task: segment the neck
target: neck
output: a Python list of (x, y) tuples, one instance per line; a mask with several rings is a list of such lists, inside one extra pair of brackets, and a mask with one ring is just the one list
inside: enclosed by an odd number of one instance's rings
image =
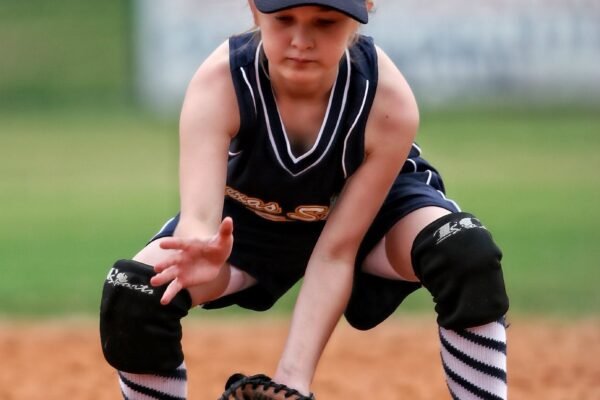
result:
[(288, 80), (284, 76), (269, 68), (269, 74), (272, 88), (277, 98), (285, 97), (300, 100), (315, 100), (328, 99), (337, 77), (338, 72), (337, 68), (325, 74), (319, 79), (308, 81), (297, 82)]

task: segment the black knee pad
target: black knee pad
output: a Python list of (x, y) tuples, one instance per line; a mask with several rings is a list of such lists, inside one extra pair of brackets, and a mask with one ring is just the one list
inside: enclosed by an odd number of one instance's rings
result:
[(145, 264), (130, 260), (119, 260), (110, 270), (104, 284), (102, 295), (100, 314), (100, 328), (101, 344), (104, 356), (109, 364), (120, 371), (143, 374), (171, 371), (181, 365), (184, 358), (181, 344), (182, 330), (180, 319), (186, 316), (191, 306), (191, 298), (187, 291), (183, 290), (167, 305), (160, 304), (160, 300), (167, 286), (152, 287), (149, 279), (155, 274), (153, 268)]
[(450, 329), (462, 329), (482, 325), (497, 320), (507, 312), (509, 304), (501, 268), (502, 253), (494, 242), (490, 233), (473, 215), (465, 213), (454, 213), (442, 217), (424, 228), (415, 239), (412, 250), (412, 262), (416, 275), (433, 296), (440, 326)]

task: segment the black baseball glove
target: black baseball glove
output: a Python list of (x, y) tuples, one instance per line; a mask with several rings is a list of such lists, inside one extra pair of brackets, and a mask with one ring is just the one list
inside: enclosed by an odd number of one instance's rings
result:
[(225, 391), (218, 400), (315, 400), (315, 395), (305, 396), (296, 390), (285, 385), (274, 382), (270, 377), (260, 374), (250, 376), (246, 376), (242, 374), (236, 373), (229, 378), (225, 386)]

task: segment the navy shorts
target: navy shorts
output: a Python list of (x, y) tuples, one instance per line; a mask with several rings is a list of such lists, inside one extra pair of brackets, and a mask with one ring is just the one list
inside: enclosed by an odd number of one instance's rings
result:
[[(257, 278), (257, 284), (249, 288), (205, 304), (204, 309), (220, 308), (235, 304), (251, 310), (263, 311), (268, 309), (303, 276), (309, 258), (323, 225), (318, 223), (303, 223), (299, 225), (280, 224), (262, 219), (227, 197), (224, 204), (224, 216), (232, 216), (234, 223), (234, 245), (229, 263)], [(359, 329), (370, 329), (386, 319), (408, 295), (420, 287), (418, 283), (380, 278), (362, 272), (361, 267), (366, 257), (375, 246), (398, 221), (411, 212), (427, 206), (437, 206), (453, 212), (461, 211), (456, 203), (446, 198), (444, 184), (437, 170), (421, 157), (419, 148), (414, 144), (411, 152), (380, 210), (366, 234), (357, 254), (353, 292), (345, 314), (346, 318), (351, 325)], [(172, 236), (179, 220), (178, 214), (166, 223), (150, 241), (163, 237)]]

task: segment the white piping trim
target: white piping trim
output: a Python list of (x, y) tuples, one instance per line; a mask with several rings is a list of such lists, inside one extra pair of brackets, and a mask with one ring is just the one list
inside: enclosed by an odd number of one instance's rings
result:
[(454, 200), (447, 198), (443, 192), (439, 190), (437, 190), (438, 192), (444, 200), (450, 202), (456, 208), (458, 212), (460, 212), (462, 211), (459, 205)]
[[(331, 108), (337, 85), (338, 76), (336, 74), (336, 79), (330, 95), (326, 113), (319, 133), (317, 138), (311, 149), (298, 158), (294, 157), (291, 151), (290, 145), (283, 121), (281, 121), (282, 128), (287, 145), (288, 153), (294, 162), (295, 163), (303, 159), (315, 151), (324, 131), (328, 121)], [(338, 114), (338, 118), (329, 142), (323, 154), (317, 162), (321, 160), (326, 153), (328, 152), (335, 137), (341, 121), (343, 113), (346, 107), (348, 93), (350, 84), (351, 74), (351, 68), (349, 52), (347, 49), (345, 53), (347, 68), (347, 77), (342, 100), (340, 111)]]
[(348, 175), (345, 163), (347, 144), (348, 140), (358, 121), (363, 112), (366, 103), (368, 92), (369, 92), (370, 82), (366, 79), (366, 86), (365, 91), (360, 109), (356, 117), (345, 138), (344, 143), (342, 157), (342, 166), (345, 179)]
[[(281, 116), (277, 102), (275, 102), (281, 125), (282, 132), (283, 132), (287, 150), (289, 156), (295, 164), (307, 157), (314, 152), (318, 145), (320, 141), (326, 125), (328, 121), (329, 116), (333, 99), (337, 85), (337, 74), (336, 79), (333, 87), (331, 91), (325, 115), (323, 120), (317, 137), (311, 148), (305, 153), (298, 157), (294, 156), (291, 150), (291, 145), (289, 141), (287, 132)], [(345, 104), (345, 98), (344, 101)]]
[[(349, 89), (351, 76), (351, 69), (349, 52), (350, 51), (346, 50), (345, 55), (346, 55), (347, 69), (347, 78), (343, 96), (340, 110), (336, 124), (330, 138), (330, 140), (325, 149), (319, 158), (312, 164), (306, 167), (305, 169), (294, 175), (295, 176), (299, 175), (303, 173), (319, 163), (325, 156), (329, 151), (334, 140), (337, 135), (337, 132), (343, 115), (345, 110), (347, 101), (347, 97)], [(330, 104), (333, 98), (335, 88), (335, 84), (331, 95)], [(325, 127), (327, 120), (327, 115), (323, 123), (323, 127)], [(337, 76), (336, 78), (336, 85), (337, 83)], [(287, 135), (286, 138), (287, 141)]]
[(253, 102), (255, 113), (256, 115), (257, 113), (257, 106), (255, 97), (254, 92), (247, 77), (246, 73), (243, 67), (240, 68), (243, 78), (250, 91), (250, 92)]
[[(336, 125), (332, 134), (330, 140), (322, 154), (315, 162), (295, 174), (287, 168), (283, 162), (276, 146), (263, 92), (259, 74), (258, 65), (259, 53), (263, 43), (261, 41), (257, 47), (255, 58), (255, 65), (257, 85), (262, 104), (269, 137), (271, 144), (277, 159), (282, 168), (294, 177), (298, 176), (307, 171), (319, 163), (325, 156), (328, 152), (336, 135), (347, 101), (347, 97), (349, 89), (351, 68), (348, 49), (345, 53), (348, 71), (341, 108)], [(316, 142), (308, 152), (297, 158), (292, 155), (290, 146), (281, 115), (277, 109), (286, 144), (288, 154), (295, 164), (311, 154), (317, 147), (327, 122), (337, 83), (337, 75), (336, 80), (332, 89), (326, 114), (318, 136)]]
[(417, 150), (418, 153), (417, 156), (421, 156), (422, 152), (421, 148), (415, 143), (413, 143), (412, 146), (413, 147)]
[(164, 223), (160, 229), (156, 232), (154, 236), (156, 236), (162, 232), (175, 218), (176, 217), (172, 217)]
[(417, 164), (413, 159), (409, 158), (405, 161), (411, 163), (413, 166), (414, 171), (412, 171), (416, 173), (418, 169)]
[(259, 60), (260, 50), (262, 46), (262, 40), (258, 45), (256, 50), (255, 57), (255, 67), (256, 81), (259, 94), (263, 108), (263, 111), (265, 115), (265, 120), (270, 141), (276, 157), (278, 161), (282, 168), (286, 170), (290, 175), (295, 176), (285, 165), (282, 161), (279, 154), (273, 137), (272, 130), (270, 124), (270, 120), (267, 111), (266, 102), (265, 102), (260, 80), (259, 69)]
[(433, 175), (433, 172), (430, 170), (426, 170), (427, 174), (428, 172), (428, 177), (426, 183), (428, 185), (430, 185)]

